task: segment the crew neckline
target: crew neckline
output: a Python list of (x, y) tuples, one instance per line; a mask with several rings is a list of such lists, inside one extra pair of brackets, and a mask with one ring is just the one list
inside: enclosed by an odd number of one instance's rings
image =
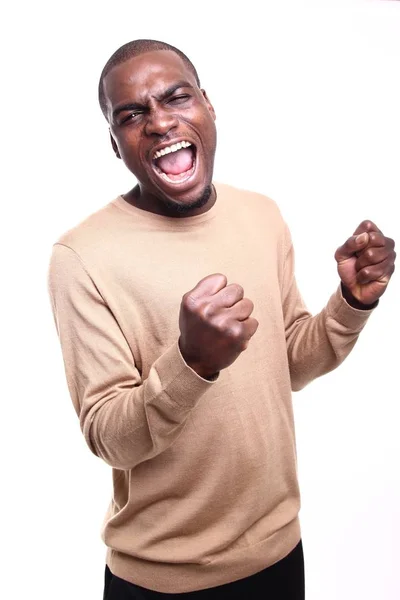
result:
[(131, 204), (120, 195), (111, 202), (115, 206), (134, 217), (149, 222), (156, 224), (161, 225), (165, 228), (184, 229), (208, 221), (214, 218), (219, 208), (220, 200), (220, 189), (218, 184), (214, 182), (213, 183), (216, 193), (216, 199), (212, 207), (204, 213), (195, 216), (179, 217), (173, 217), (161, 215), (142, 209)]

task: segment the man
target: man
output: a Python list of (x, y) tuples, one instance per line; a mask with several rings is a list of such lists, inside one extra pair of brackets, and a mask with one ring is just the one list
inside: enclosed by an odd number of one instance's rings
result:
[(161, 42), (139, 40), (122, 46), (105, 65), (99, 84), (100, 105), (109, 124), (112, 146), (139, 183), (61, 237), (54, 246), (49, 275), (49, 287), (71, 395), (89, 449), (113, 467), (114, 492), (102, 535), (108, 548), (104, 599), (146, 598), (261, 598), (291, 600), (304, 598), (303, 558), (298, 517), (299, 503), (291, 390), (299, 390), (311, 380), (335, 368), (348, 355), (394, 271), (394, 241), (384, 236), (374, 224), (365, 220), (335, 253), (341, 283), (322, 312), (313, 317), (306, 311), (295, 282), (291, 237), (275, 203), (263, 196), (212, 183), (216, 143), (215, 112), (192, 64), (179, 50)]

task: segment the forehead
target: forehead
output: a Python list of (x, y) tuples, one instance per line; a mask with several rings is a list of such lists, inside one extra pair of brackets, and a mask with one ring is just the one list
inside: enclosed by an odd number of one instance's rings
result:
[(162, 50), (145, 53), (130, 59), (112, 68), (103, 81), (105, 97), (109, 106), (113, 106), (124, 99), (140, 103), (144, 103), (150, 96), (160, 94), (169, 86), (178, 81), (185, 80), (195, 86), (196, 82), (194, 75), (189, 66), (174, 52)]

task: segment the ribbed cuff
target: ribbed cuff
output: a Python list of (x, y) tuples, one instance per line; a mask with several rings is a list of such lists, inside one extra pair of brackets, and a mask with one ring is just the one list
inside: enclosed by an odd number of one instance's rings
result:
[(368, 309), (357, 309), (349, 305), (342, 294), (341, 286), (339, 286), (336, 292), (331, 297), (327, 306), (327, 315), (347, 328), (356, 331), (360, 331), (376, 307)]
[(199, 399), (211, 386), (215, 384), (218, 378), (209, 381), (199, 376), (184, 360), (179, 348), (178, 340), (154, 363), (154, 367), (159, 377), (163, 389), (173, 401), (182, 406), (189, 407), (194, 406)]

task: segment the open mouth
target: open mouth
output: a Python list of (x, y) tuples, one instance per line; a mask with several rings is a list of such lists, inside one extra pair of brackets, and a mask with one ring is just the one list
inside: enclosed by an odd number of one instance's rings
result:
[(196, 147), (188, 141), (183, 140), (156, 152), (153, 157), (152, 164), (155, 171), (163, 180), (170, 184), (180, 184), (186, 182), (194, 175), (196, 168)]

